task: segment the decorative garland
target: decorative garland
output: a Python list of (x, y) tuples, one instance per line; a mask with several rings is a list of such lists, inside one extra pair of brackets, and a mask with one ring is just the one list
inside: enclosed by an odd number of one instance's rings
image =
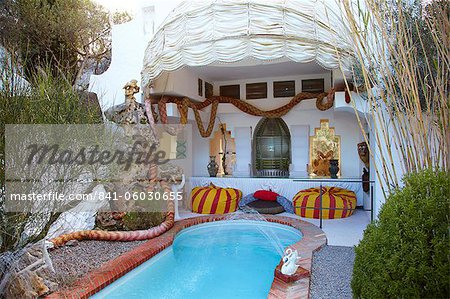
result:
[[(215, 120), (219, 103), (228, 103), (233, 105), (243, 112), (255, 116), (260, 116), (270, 118), (277, 118), (286, 115), (289, 111), (303, 100), (317, 98), (316, 102), (316, 106), (319, 110), (324, 111), (330, 109), (334, 103), (334, 99), (335, 89), (331, 89), (328, 93), (322, 93), (318, 94), (314, 93), (302, 92), (293, 97), (290, 102), (278, 108), (267, 111), (262, 110), (240, 99), (220, 96), (214, 96), (202, 102), (195, 102), (186, 97), (163, 96), (158, 103), (160, 119), (163, 124), (167, 124), (168, 122), (166, 104), (169, 103), (174, 103), (176, 104), (180, 114), (180, 124), (186, 124), (187, 122), (188, 107), (189, 108), (193, 109), (194, 114), (198, 129), (202, 137), (209, 137), (211, 134), (215, 124)], [(200, 115), (199, 111), (210, 105), (212, 105), (211, 113), (207, 129), (205, 131)], [(326, 97), (327, 99), (325, 103), (322, 101)]]

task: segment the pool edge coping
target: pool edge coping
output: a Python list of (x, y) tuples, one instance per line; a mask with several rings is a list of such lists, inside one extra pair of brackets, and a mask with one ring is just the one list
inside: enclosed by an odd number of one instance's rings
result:
[[(69, 298), (78, 299), (88, 298), (99, 291), (156, 255), (168, 247), (172, 245), (174, 239), (177, 234), (184, 229), (195, 225), (210, 222), (227, 220), (225, 215), (204, 215), (177, 221), (171, 229), (162, 235), (149, 240), (129, 251), (105, 263), (100, 267), (89, 272), (79, 279), (68, 289), (52, 293), (45, 297), (49, 299)], [(299, 264), (311, 273), (312, 253), (328, 243), (324, 232), (316, 226), (305, 221), (284, 216), (268, 215), (263, 215), (267, 221), (287, 225), (300, 230), (303, 236), (301, 240), (289, 246), (297, 249), (301, 258)], [(267, 298), (309, 298), (310, 278), (306, 277), (292, 283), (286, 283), (275, 277), (274, 278)]]

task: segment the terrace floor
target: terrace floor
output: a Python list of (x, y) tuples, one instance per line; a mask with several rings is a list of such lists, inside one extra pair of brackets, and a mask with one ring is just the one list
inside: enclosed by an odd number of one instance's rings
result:
[[(364, 230), (370, 222), (370, 211), (365, 211), (357, 208), (351, 217), (341, 219), (323, 220), (322, 229), (325, 233), (328, 241), (328, 245), (339, 246), (346, 246), (351, 247), (357, 245), (362, 238)], [(300, 219), (313, 224), (319, 227), (319, 220), (300, 217), (289, 213), (282, 213), (278, 216), (285, 216), (293, 218)], [(184, 210), (180, 210), (180, 218), (184, 219), (193, 217), (197, 217), (201, 214), (194, 213)]]

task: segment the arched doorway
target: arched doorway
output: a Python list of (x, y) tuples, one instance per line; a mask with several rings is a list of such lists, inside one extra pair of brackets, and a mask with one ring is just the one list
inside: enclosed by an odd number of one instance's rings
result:
[(289, 166), (291, 162), (291, 139), (288, 127), (284, 121), (280, 118), (262, 118), (256, 126), (253, 141), (253, 157), (254, 173), (260, 177), (289, 177)]

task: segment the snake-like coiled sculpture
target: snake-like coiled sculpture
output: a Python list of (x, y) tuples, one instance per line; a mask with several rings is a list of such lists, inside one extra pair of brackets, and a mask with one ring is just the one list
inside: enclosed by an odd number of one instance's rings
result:
[[(335, 90), (331, 89), (328, 93), (322, 93), (318, 94), (314, 93), (302, 92), (293, 97), (290, 102), (278, 108), (267, 111), (262, 110), (240, 99), (221, 96), (214, 96), (202, 102), (195, 102), (186, 97), (163, 96), (158, 102), (158, 108), (162, 124), (167, 124), (168, 122), (166, 106), (167, 103), (176, 103), (180, 114), (180, 124), (186, 124), (187, 122), (188, 107), (189, 108), (193, 109), (194, 114), (199, 131), (202, 137), (209, 137), (211, 134), (215, 124), (215, 120), (219, 103), (228, 103), (233, 105), (243, 112), (255, 116), (259, 116), (271, 118), (276, 118), (281, 117), (288, 113), (292, 108), (304, 100), (316, 98), (316, 106), (319, 110), (324, 111), (329, 109), (333, 106)], [(207, 129), (204, 128), (199, 111), (205, 108), (212, 104), (210, 117)], [(325, 97), (327, 98), (326, 102), (323, 101)]]

